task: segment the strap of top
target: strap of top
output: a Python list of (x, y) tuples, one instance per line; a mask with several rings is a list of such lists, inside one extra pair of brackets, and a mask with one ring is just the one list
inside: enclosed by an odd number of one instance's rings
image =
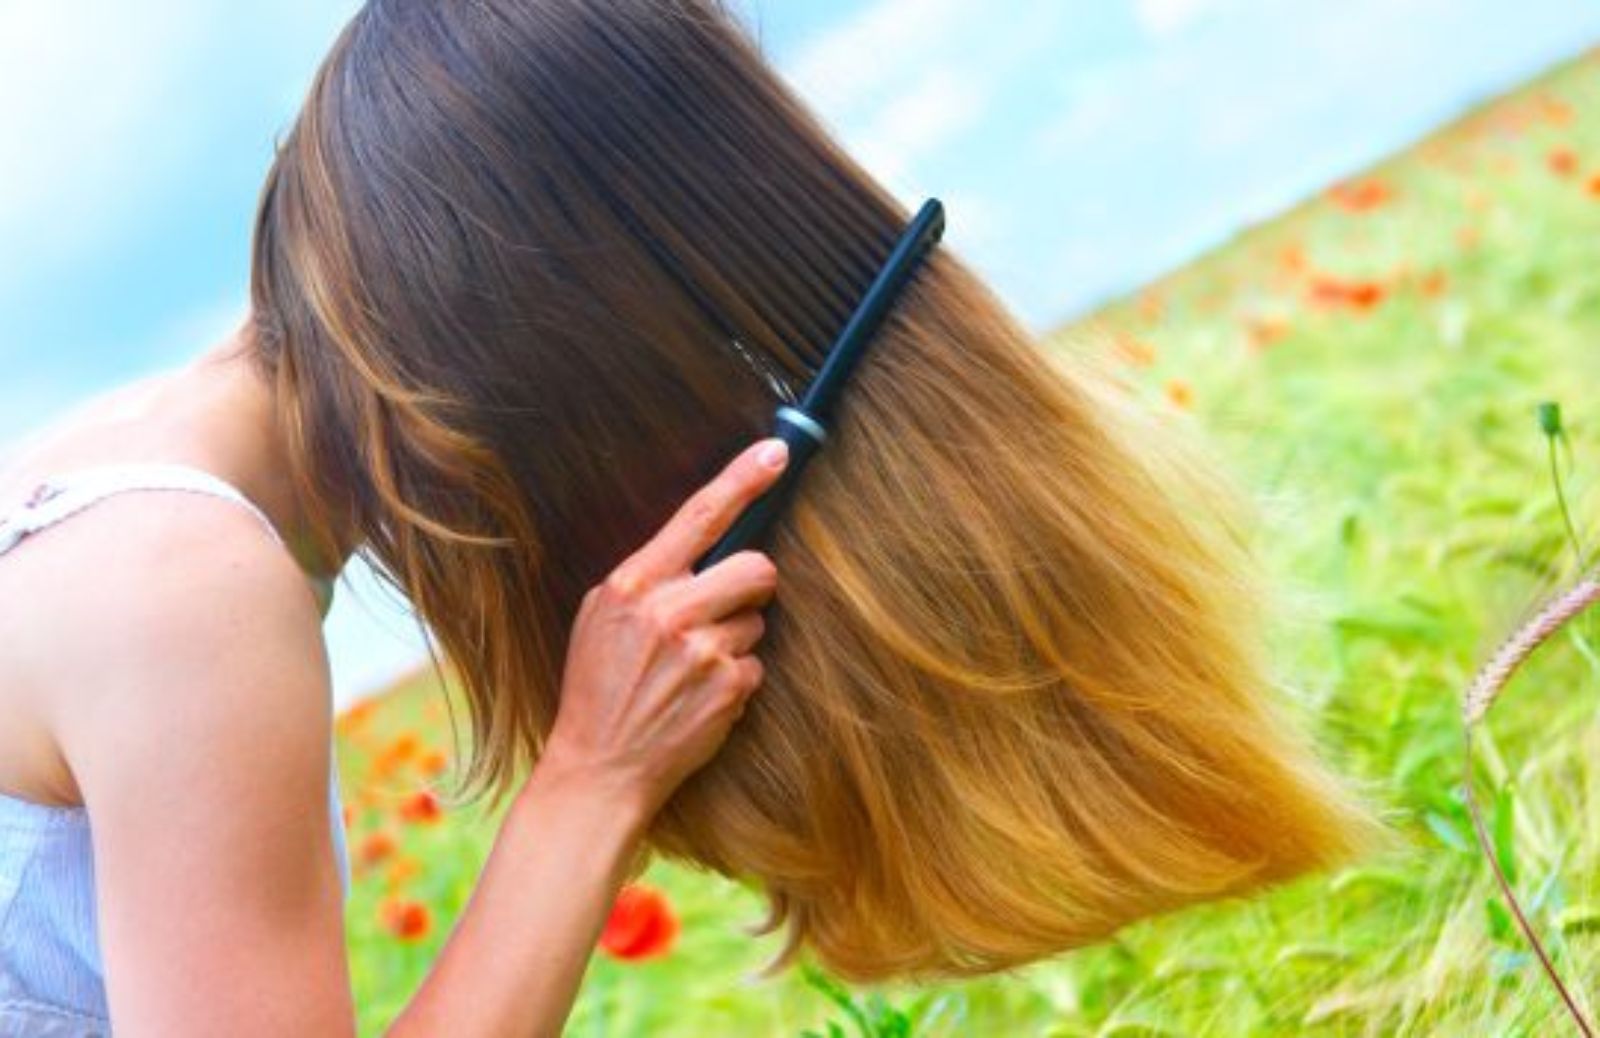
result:
[[(95, 465), (69, 470), (38, 482), (22, 506), (8, 515), (0, 515), (0, 556), (27, 536), (69, 516), (110, 495), (131, 490), (175, 490), (209, 494), (231, 500), (253, 513), (279, 544), (289, 551), (287, 543), (263, 510), (230, 483), (205, 470), (185, 464), (156, 462)], [(333, 592), (332, 581), (308, 575), (315, 586), (325, 615)]]

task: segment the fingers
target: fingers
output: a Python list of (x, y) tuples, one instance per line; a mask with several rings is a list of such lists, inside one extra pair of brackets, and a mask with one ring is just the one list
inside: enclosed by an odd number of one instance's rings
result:
[(774, 437), (762, 440), (743, 451), (711, 481), (689, 498), (650, 541), (619, 565), (614, 575), (624, 586), (641, 587), (688, 570), (729, 529), (740, 513), (774, 483), (787, 462), (787, 444)]
[(737, 719), (743, 712), (745, 705), (751, 696), (760, 686), (764, 678), (764, 667), (759, 658), (753, 655), (739, 656), (732, 661), (734, 697), (731, 709), (733, 718)]
[(765, 632), (766, 622), (760, 611), (746, 610), (713, 627), (714, 634), (725, 654), (734, 657), (743, 656), (751, 652)]
[(764, 665), (752, 651), (764, 633), (765, 621), (758, 611), (745, 611), (721, 623), (696, 629), (683, 640), (674, 682), (668, 685), (672, 690), (663, 702), (663, 708), (669, 711), (687, 710), (704, 718), (720, 717), (726, 724), (742, 715), (746, 702), (764, 680)]
[(670, 623), (680, 629), (712, 623), (744, 610), (758, 609), (766, 605), (775, 594), (778, 578), (776, 566), (767, 555), (755, 550), (738, 552), (691, 578), (680, 580), (662, 592), (667, 597), (663, 608)]
[(730, 715), (730, 719), (736, 719), (741, 715), (748, 700), (759, 687), (764, 678), (764, 667), (759, 658), (752, 654), (723, 659), (701, 687), (707, 695), (702, 706), (714, 712)]

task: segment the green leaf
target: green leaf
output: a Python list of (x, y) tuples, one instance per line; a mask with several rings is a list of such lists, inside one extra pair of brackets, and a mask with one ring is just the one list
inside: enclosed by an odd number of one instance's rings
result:
[(1568, 935), (1600, 933), (1600, 906), (1585, 904), (1571, 906), (1560, 913), (1558, 917), (1558, 924), (1563, 934)]
[(1485, 906), (1489, 933), (1492, 939), (1498, 943), (1514, 943), (1515, 938), (1514, 925), (1509, 911), (1497, 895), (1485, 898)]
[(1492, 821), (1492, 840), (1496, 855), (1508, 882), (1514, 885), (1517, 881), (1519, 873), (1515, 845), (1515, 794), (1512, 786), (1507, 785), (1497, 793)]

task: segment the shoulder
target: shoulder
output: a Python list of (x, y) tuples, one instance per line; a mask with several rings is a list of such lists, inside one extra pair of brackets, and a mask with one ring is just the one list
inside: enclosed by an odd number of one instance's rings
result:
[[(29, 538), (6, 559), (24, 571), (5, 575), (27, 581), (29, 604), (20, 641), (34, 646), (30, 670), (43, 713), (74, 773), (103, 764), (73, 750), (155, 726), (174, 739), (181, 732), (218, 739), (270, 720), (297, 730), (302, 753), (331, 731), (331, 689), (320, 617), (307, 580), (288, 552), (256, 516), (235, 502), (209, 495), (172, 491), (116, 493)], [(295, 739), (278, 748), (293, 752)]]
[[(340, 897), (328, 796), (332, 762), (332, 714), (327, 663), (314, 602), (294, 561), (257, 518), (231, 501), (195, 494), (116, 494), (56, 530), (87, 539), (71, 564), (90, 580), (56, 603), (71, 655), (52, 674), (63, 697), (53, 725), (91, 819), (98, 915), (112, 1015), (147, 1033), (236, 1033), (240, 1021), (280, 1021), (274, 1033), (346, 1033), (349, 1004)], [(145, 509), (159, 496), (165, 508)]]

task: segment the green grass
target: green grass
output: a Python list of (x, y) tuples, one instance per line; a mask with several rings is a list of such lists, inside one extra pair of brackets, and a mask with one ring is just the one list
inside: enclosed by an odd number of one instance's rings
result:
[[(777, 947), (740, 932), (761, 915), (758, 897), (715, 878), (656, 863), (645, 878), (668, 893), (684, 927), (668, 956), (634, 965), (595, 957), (568, 1032), (573, 1036), (827, 1034), (829, 1020), (853, 1036), (870, 1016), (917, 1035), (1530, 1035), (1565, 1031), (1558, 1000), (1500, 907), (1462, 805), (1460, 693), (1479, 662), (1573, 562), (1536, 413), (1543, 400), (1562, 403), (1572, 450), (1561, 462), (1577, 527), (1594, 541), (1600, 430), (1600, 56), (1585, 57), (1364, 175), (1353, 190), (1318, 198), (1049, 340), (1066, 362), (1109, 365), (1134, 393), (1204, 437), (1261, 502), (1260, 549), (1285, 598), (1273, 639), (1286, 695), (1332, 761), (1386, 804), (1402, 849), (1336, 874), (1309, 878), (1254, 900), (1208, 906), (1131, 927), (1112, 942), (1005, 976), (932, 988), (829, 994), (795, 972), (765, 983), (746, 979)], [(1528, 909), (1573, 987), (1592, 992), (1600, 980), (1600, 667), (1580, 635), (1600, 643), (1600, 622), (1588, 622), (1552, 641), (1508, 690), (1486, 724), (1478, 783)], [(396, 823), (386, 805), (420, 781), (408, 765), (377, 781), (372, 760), (402, 730), (440, 747), (448, 737), (435, 684), (425, 680), (398, 691), (362, 720), (346, 720), (340, 748), (356, 848), (371, 830), (388, 825), (420, 868), (396, 888), (434, 911), (432, 931), (412, 943), (384, 932), (379, 915), (390, 861), (359, 872), (348, 915), (363, 1033), (376, 1033), (411, 994), (468, 894), (493, 833), (492, 820), (464, 807), (434, 826)]]

